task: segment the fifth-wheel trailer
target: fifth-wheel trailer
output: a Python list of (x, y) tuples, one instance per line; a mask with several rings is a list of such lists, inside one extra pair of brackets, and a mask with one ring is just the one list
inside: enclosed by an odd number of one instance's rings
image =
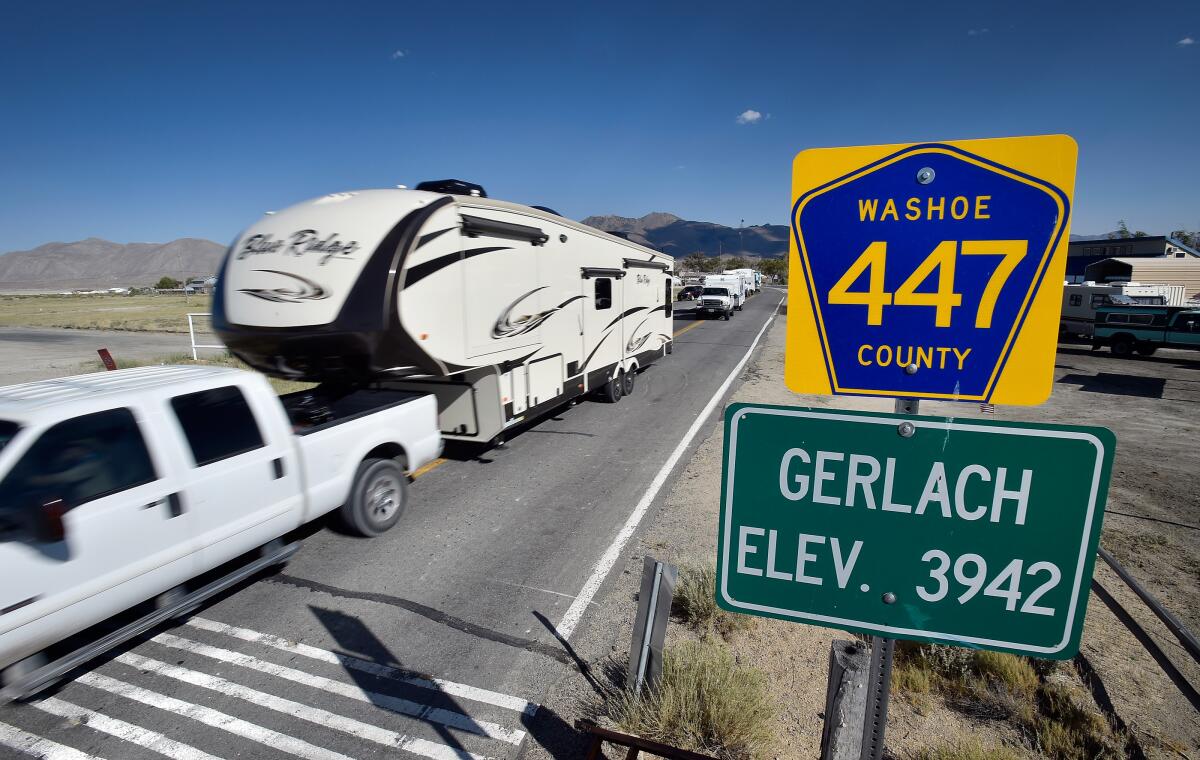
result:
[(268, 215), (238, 236), (224, 259), (213, 301), (213, 329), (235, 355), (266, 374), (350, 388), (373, 384), (434, 394), (438, 401), (440, 427), (444, 438), (486, 443), (500, 439), (507, 429), (593, 390), (612, 402), (631, 392), (636, 373), (672, 350), (672, 257), (566, 219), (552, 211), (487, 198), (482, 188), (459, 180), (419, 184), (416, 190), (384, 189), (332, 194)]

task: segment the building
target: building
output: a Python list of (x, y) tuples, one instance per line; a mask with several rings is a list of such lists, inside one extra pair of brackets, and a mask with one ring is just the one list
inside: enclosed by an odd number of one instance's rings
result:
[(1200, 294), (1200, 257), (1193, 255), (1170, 257), (1123, 257), (1103, 259), (1089, 264), (1084, 268), (1083, 279), (1088, 282), (1101, 283), (1131, 283), (1178, 285), (1184, 288), (1185, 298), (1193, 298)]
[[(1091, 265), (1107, 259), (1120, 258), (1193, 258), (1200, 263), (1200, 251), (1168, 236), (1145, 236), (1126, 238), (1099, 238), (1069, 241), (1066, 271), (1066, 282), (1077, 283), (1095, 279), (1085, 275), (1085, 270)], [(1139, 278), (1138, 281), (1152, 281)]]

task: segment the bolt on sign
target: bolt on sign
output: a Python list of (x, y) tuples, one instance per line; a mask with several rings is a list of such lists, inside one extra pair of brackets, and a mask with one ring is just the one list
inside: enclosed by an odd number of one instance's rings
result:
[(792, 232), (785, 378), (790, 389), (800, 393), (874, 395), (1028, 405), (1042, 404), (1050, 395), (1061, 305), (1077, 149), (1070, 136), (1046, 136), (806, 150), (797, 155), (793, 163)]
[(989, 649), (1055, 659), (1072, 658), (1078, 650), (1115, 447), (1114, 434), (1102, 428), (740, 404), (726, 410), (721, 513), (718, 534), (717, 601), (725, 610), (883, 636)]

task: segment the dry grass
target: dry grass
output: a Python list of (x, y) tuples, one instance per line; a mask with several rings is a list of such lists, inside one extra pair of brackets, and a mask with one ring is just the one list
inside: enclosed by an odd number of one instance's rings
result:
[[(978, 717), (1009, 721), (1020, 728), (1032, 750), (1042, 756), (1063, 760), (1081, 760), (1123, 757), (1126, 738), (1116, 734), (1102, 715), (1089, 706), (1087, 695), (1071, 687), (1055, 674), (1057, 663), (1003, 653), (900, 641), (893, 671), (892, 687), (906, 697), (920, 714), (926, 712), (931, 694), (937, 694), (952, 708)], [(929, 752), (953, 754), (928, 754), (921, 757), (992, 757), (968, 752), (957, 755), (955, 747), (943, 747)]]
[[(146, 366), (169, 365), (187, 365), (224, 366), (249, 371), (255, 371), (228, 353), (220, 354), (214, 353), (198, 360), (193, 360), (190, 354), (181, 353), (152, 360), (116, 360), (118, 369), (125, 369)], [(281, 379), (268, 376), (268, 380), (279, 395), (312, 388), (314, 384)], [(82, 372), (97, 372), (106, 369), (98, 358), (80, 367)]]
[(737, 632), (751, 628), (758, 619), (752, 616), (728, 612), (717, 605), (715, 593), (716, 585), (716, 573), (714, 567), (681, 566), (672, 602), (672, 614), (702, 635), (714, 632), (727, 639)]
[(1005, 747), (986, 748), (977, 740), (971, 740), (944, 744), (922, 751), (915, 756), (915, 760), (1019, 760), (1024, 756), (1015, 750)]
[(188, 329), (186, 314), (191, 313), (202, 313), (210, 311), (210, 300), (208, 296), (188, 296), (163, 294), (127, 296), (120, 295), (68, 296), (45, 295), (0, 297), (0, 326), (13, 327), (91, 329), (187, 333)]
[(767, 678), (759, 671), (738, 665), (733, 654), (718, 640), (709, 640), (674, 644), (664, 651), (662, 679), (657, 686), (638, 697), (628, 690), (613, 693), (604, 705), (605, 712), (623, 731), (678, 747), (730, 760), (747, 760), (771, 756), (773, 704), (767, 689)]

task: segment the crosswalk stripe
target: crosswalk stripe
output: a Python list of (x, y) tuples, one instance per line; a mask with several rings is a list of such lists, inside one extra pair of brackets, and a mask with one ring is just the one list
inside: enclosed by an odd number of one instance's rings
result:
[(87, 672), (78, 677), (76, 681), (150, 706), (190, 718), (215, 728), (223, 730), (284, 752), (311, 760), (354, 760), (347, 756), (309, 743), (218, 711), (161, 694), (94, 672)]
[(186, 624), (203, 630), (223, 634), (253, 643), (257, 643), (312, 659), (337, 665), (422, 688), (437, 690), (456, 697), (460, 697), (520, 712), (528, 716), (534, 716), (539, 708), (538, 704), (518, 697), (438, 678), (428, 678), (414, 675), (401, 669), (301, 643), (293, 642), (281, 637), (193, 616)]
[(54, 697), (50, 697), (31, 703), (32, 706), (60, 717), (77, 720), (89, 727), (116, 737), (130, 743), (139, 745), (175, 760), (221, 760), (216, 757), (191, 746), (173, 740), (157, 732), (113, 718)]
[(46, 760), (99, 760), (96, 757), (26, 732), (4, 723), (0, 723), (0, 745)]
[(147, 671), (170, 677), (187, 683), (250, 702), (256, 705), (390, 747), (397, 747), (408, 752), (437, 760), (486, 760), (483, 756), (385, 729), (321, 709), (279, 697), (231, 682), (225, 679), (127, 652), (117, 657), (116, 661)]
[(435, 707), (393, 696), (365, 690), (354, 684), (338, 681), (262, 660), (252, 656), (204, 644), (163, 632), (154, 637), (154, 642), (254, 670), (370, 704), (425, 721), (433, 722), (518, 745), (524, 740), (525, 731), (509, 729), (492, 722), (474, 719), (460, 712)]

